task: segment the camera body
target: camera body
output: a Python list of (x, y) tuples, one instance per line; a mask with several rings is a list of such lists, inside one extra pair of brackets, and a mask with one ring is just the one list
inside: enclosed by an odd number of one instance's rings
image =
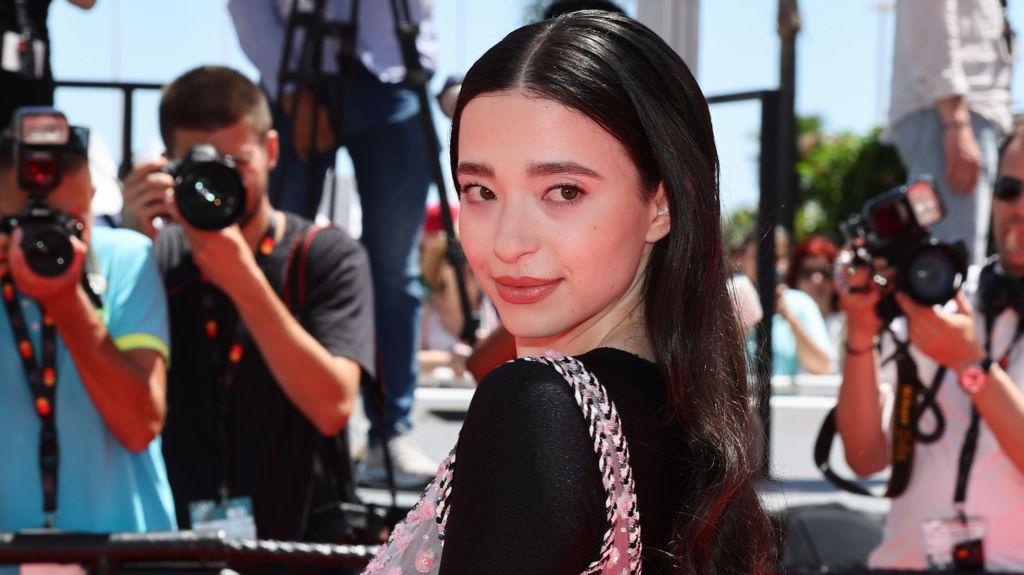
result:
[[(944, 218), (945, 210), (930, 178), (924, 177), (886, 191), (866, 202), (861, 213), (853, 216), (840, 227), (846, 241), (852, 248), (852, 266), (865, 265), (872, 269), (873, 281), (884, 287), (889, 287), (879, 304), (878, 314), (886, 322), (902, 314), (891, 295), (893, 291), (900, 290), (922, 305), (933, 305), (945, 303), (955, 295), (966, 277), (967, 269), (966, 247), (962, 241), (943, 243), (933, 237), (929, 229)], [(890, 268), (895, 272), (891, 276), (883, 273), (883, 268)]]
[(168, 163), (161, 171), (174, 177), (175, 203), (182, 217), (191, 225), (197, 228), (210, 231), (218, 230), (237, 222), (245, 211), (246, 203), (246, 188), (231, 156), (220, 156), (212, 145), (202, 144), (192, 147), (181, 159)]
[(16, 110), (12, 124), (14, 128), (14, 161), (18, 186), (29, 195), (28, 202), (18, 214), (0, 218), (0, 232), (9, 234), (20, 227), (23, 235), (20, 246), (25, 255), (27, 265), (38, 275), (52, 277), (60, 276), (69, 268), (73, 260), (72, 236), (82, 237), (83, 224), (65, 212), (50, 208), (46, 199), (50, 192), (58, 186), (62, 178), (62, 157), (68, 153), (79, 154), (84, 158), (87, 152), (87, 145), (81, 141), (82, 136), (71, 127), (62, 113), (50, 107), (24, 107)]

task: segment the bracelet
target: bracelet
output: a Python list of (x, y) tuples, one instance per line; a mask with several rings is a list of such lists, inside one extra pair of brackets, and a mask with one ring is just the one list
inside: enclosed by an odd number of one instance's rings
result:
[(845, 345), (846, 355), (847, 357), (856, 356), (866, 354), (874, 351), (875, 346), (872, 344), (862, 349), (855, 349), (850, 347), (848, 343)]

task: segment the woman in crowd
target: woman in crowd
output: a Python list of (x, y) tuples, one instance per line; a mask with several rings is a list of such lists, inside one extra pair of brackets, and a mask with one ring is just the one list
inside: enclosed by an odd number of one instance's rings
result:
[(761, 455), (748, 447), (761, 435), (752, 413), (740, 328), (726, 285), (728, 274), (722, 249), (717, 156), (707, 104), (687, 66), (656, 34), (634, 20), (618, 15), (586, 11), (523, 27), (507, 36), (476, 62), (464, 78), (452, 125), (451, 164), (461, 195), (460, 228), (467, 259), (486, 293), (495, 303), (521, 359), (501, 365), (484, 378), (470, 406), (458, 444), (419, 503), (365, 571), (455, 574), (700, 573), (742, 574), (769, 572), (773, 536), (755, 490)]
[(844, 327), (844, 314), (839, 310), (833, 275), (833, 267), (838, 254), (838, 248), (830, 239), (821, 235), (813, 235), (802, 242), (796, 247), (789, 270), (787, 284), (809, 295), (817, 304), (826, 325), (832, 346), (837, 349), (841, 348), (840, 341)]

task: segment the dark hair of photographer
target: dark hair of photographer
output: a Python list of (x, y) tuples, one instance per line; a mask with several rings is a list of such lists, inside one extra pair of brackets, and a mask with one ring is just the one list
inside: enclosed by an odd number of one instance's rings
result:
[[(633, 20), (616, 14), (585, 11), (524, 27), (512, 33), (481, 57), (466, 74), (454, 115), (451, 133), (451, 169), (458, 175), (460, 128), (467, 105), (479, 98), (521, 93), (581, 113), (620, 143), (638, 172), (640, 193), (647, 199), (664, 187), (672, 224), (666, 236), (655, 242), (642, 274), (643, 326), (667, 395), (666, 413), (673, 445), (681, 458), (672, 462), (687, 476), (663, 505), (671, 505), (672, 533), (641, 532), (645, 538), (668, 543), (665, 572), (749, 574), (770, 571), (772, 530), (756, 493), (755, 482), (760, 475), (760, 462), (747, 447), (761, 430), (753, 426), (749, 408), (752, 391), (746, 376), (742, 338), (725, 283), (729, 275), (721, 239), (718, 159), (707, 103), (697, 82), (677, 54), (647, 28)], [(454, 537), (465, 534), (466, 525), (457, 528), (458, 500), (454, 499), (445, 552), (447, 556)]]
[(230, 68), (214, 66), (204, 66), (193, 70), (181, 76), (163, 92), (159, 109), (159, 122), (163, 141), (168, 150), (174, 150), (174, 131), (181, 129), (211, 132), (231, 125), (241, 120), (245, 120), (262, 143), (272, 127), (271, 113), (265, 96), (253, 82), (240, 73)]

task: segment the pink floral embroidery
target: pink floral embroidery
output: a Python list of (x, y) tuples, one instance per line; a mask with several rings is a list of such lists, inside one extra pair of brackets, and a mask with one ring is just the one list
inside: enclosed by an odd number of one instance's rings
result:
[(414, 531), (408, 523), (404, 522), (398, 526), (394, 534), (393, 543), (400, 553), (405, 551), (409, 544)]
[(430, 521), (434, 520), (435, 516), (436, 508), (433, 502), (424, 499), (420, 504), (420, 511), (419, 515), (422, 520)]
[(402, 575), (402, 571), (400, 567), (396, 566), (392, 568), (391, 568), (386, 575)]
[(415, 567), (418, 572), (423, 573), (429, 573), (433, 568), (435, 560), (433, 551), (429, 549), (424, 549), (417, 553), (415, 560)]

